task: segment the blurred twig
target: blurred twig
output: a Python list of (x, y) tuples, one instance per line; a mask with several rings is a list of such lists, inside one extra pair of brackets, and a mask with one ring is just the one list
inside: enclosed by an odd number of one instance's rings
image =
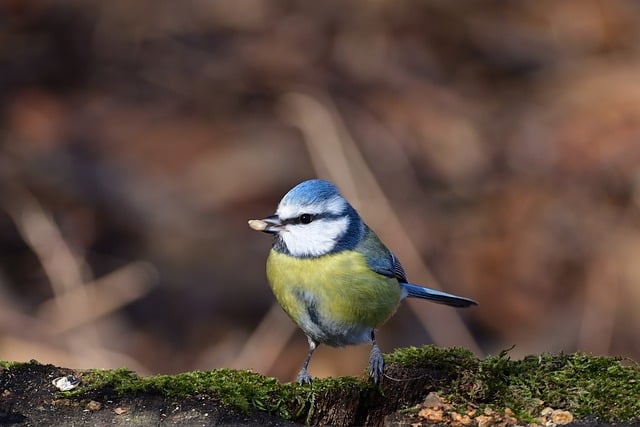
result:
[[(91, 282), (86, 265), (82, 257), (75, 253), (64, 239), (61, 232), (49, 214), (33, 195), (19, 185), (11, 184), (12, 203), (2, 206), (12, 219), (24, 240), (39, 260), (52, 288), (54, 299), (44, 304), (35, 322), (47, 325), (42, 331), (59, 337), (55, 343), (67, 345), (69, 358), (76, 366), (107, 367), (114, 365), (114, 361), (124, 359), (121, 355), (106, 349), (102, 342), (95, 320), (99, 317), (115, 311), (125, 304), (147, 293), (149, 288), (148, 274), (150, 270), (146, 264), (135, 263), (113, 273), (97, 282)], [(84, 326), (65, 334), (70, 328)]]
[[(140, 298), (147, 294), (151, 288), (152, 278), (156, 272), (150, 264), (142, 262), (133, 262), (109, 274), (84, 285), (81, 289), (77, 288), (59, 295), (52, 299), (41, 304), (38, 310), (38, 317), (54, 325), (54, 333), (62, 333), (74, 328), (87, 324), (116, 311), (127, 304)], [(92, 309), (81, 316), (60, 316), (60, 311), (58, 307), (73, 307), (76, 302), (81, 301), (86, 297)]]
[[(24, 189), (16, 188), (14, 192), (14, 202), (6, 209), (26, 243), (33, 251), (39, 260), (52, 288), (58, 318), (68, 317), (72, 323), (81, 323), (81, 319), (90, 316), (90, 301), (84, 291), (82, 274), (83, 262), (71, 249), (63, 238), (61, 232), (37, 200)], [(91, 347), (96, 348), (102, 347), (96, 329), (91, 325), (76, 334), (71, 334), (65, 341), (74, 360), (86, 362), (86, 350)], [(105, 364), (106, 360), (95, 360), (95, 366), (101, 366)], [(71, 300), (58, 298), (65, 294), (74, 296)]]

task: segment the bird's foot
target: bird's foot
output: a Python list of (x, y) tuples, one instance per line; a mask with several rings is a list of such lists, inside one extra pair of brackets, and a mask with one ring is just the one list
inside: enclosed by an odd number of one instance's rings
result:
[(374, 344), (371, 351), (369, 359), (369, 375), (373, 380), (375, 384), (377, 384), (383, 372), (384, 366), (384, 361), (382, 353), (379, 347), (375, 344)]
[(303, 385), (307, 384), (311, 385), (312, 381), (312, 378), (305, 368), (302, 368), (299, 372), (297, 376), (296, 381), (298, 384)]

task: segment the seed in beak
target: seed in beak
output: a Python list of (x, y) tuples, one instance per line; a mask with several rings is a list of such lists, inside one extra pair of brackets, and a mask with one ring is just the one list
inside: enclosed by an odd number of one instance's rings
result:
[(249, 227), (257, 231), (264, 231), (267, 227), (269, 224), (266, 222), (262, 220), (249, 220), (248, 223)]

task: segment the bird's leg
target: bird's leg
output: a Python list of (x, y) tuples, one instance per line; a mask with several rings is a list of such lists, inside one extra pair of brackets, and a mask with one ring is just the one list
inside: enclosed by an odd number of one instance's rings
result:
[(309, 350), (302, 367), (297, 376), (296, 380), (300, 385), (307, 384), (311, 384), (312, 379), (307, 370), (308, 365), (310, 361), (312, 355), (317, 346), (317, 344), (310, 338), (308, 336)]
[(369, 362), (369, 375), (373, 380), (377, 384), (383, 372), (384, 364), (383, 356), (381, 351), (377, 344), (375, 337), (374, 330), (371, 333), (372, 344), (372, 348), (370, 353)]

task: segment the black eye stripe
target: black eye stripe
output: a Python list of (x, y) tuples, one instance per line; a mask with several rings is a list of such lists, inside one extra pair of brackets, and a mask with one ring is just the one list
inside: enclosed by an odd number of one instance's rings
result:
[[(307, 224), (314, 221), (321, 219), (337, 219), (343, 217), (344, 215), (335, 214), (331, 213), (322, 213), (318, 214), (302, 214), (297, 217), (284, 219), (281, 219), (281, 224), (285, 225), (292, 224), (292, 225), (299, 224)], [(302, 220), (302, 217), (307, 215), (310, 216), (310, 220), (306, 222)]]

